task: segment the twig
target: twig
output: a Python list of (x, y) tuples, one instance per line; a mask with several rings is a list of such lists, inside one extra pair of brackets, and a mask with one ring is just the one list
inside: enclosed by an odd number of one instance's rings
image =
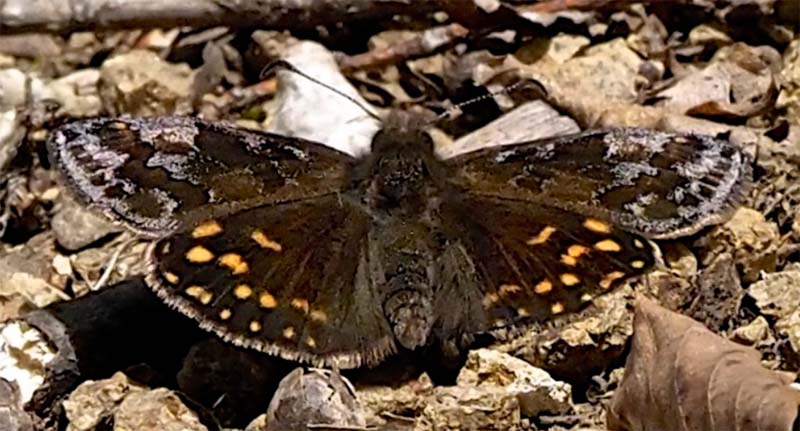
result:
[(404, 416), (390, 412), (382, 412), (380, 415), (387, 418), (396, 420), (408, 423), (413, 423), (416, 421), (415, 418)]
[(103, 273), (99, 279), (90, 287), (90, 291), (96, 291), (102, 289), (108, 281), (116, 266), (116, 264), (122, 252), (127, 249), (129, 245), (136, 241), (136, 238), (132, 238), (120, 244), (112, 256), (109, 260)]
[(390, 19), (397, 14), (423, 16), (437, 9), (438, 0), (253, 0), (249, 1), (229, 0), (185, 0), (179, 1), (157, 0), (0, 0), (0, 35), (28, 32), (72, 32), (82, 30), (89, 30), (191, 26), (197, 28), (220, 26), (243, 27), (278, 28), (285, 30), (313, 30), (321, 25), (365, 20)]
[(520, 12), (529, 12), (550, 13), (557, 12), (569, 9), (573, 9), (588, 10), (599, 9), (611, 3), (618, 4), (626, 4), (631, 2), (626, 0), (545, 0), (534, 4), (516, 7), (516, 10)]
[(420, 33), (412, 39), (381, 49), (374, 50), (361, 54), (350, 56), (340, 56), (338, 62), (343, 71), (387, 65), (405, 60), (429, 55), (438, 50), (448, 47), (469, 35), (469, 30), (457, 23), (431, 28)]
[(370, 426), (365, 427), (356, 425), (342, 425), (324, 424), (311, 423), (307, 424), (307, 429), (322, 430), (350, 431), (369, 431), (377, 428)]

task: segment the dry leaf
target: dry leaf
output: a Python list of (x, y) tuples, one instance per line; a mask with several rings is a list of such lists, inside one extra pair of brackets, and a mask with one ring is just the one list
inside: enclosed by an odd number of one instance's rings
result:
[(789, 431), (797, 417), (800, 406), (800, 393), (789, 386), (795, 376), (766, 369), (760, 365), (760, 354), (755, 350), (729, 341), (716, 335), (692, 319), (667, 310), (644, 298), (639, 298), (636, 303), (633, 346), (625, 367), (625, 375), (614, 397), (608, 418), (608, 429), (618, 431), (658, 430), (759, 431)]

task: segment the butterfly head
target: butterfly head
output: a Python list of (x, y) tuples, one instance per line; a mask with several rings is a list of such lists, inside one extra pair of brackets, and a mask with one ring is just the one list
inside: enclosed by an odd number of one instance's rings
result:
[(393, 152), (433, 154), (433, 142), (425, 127), (430, 123), (429, 117), (419, 112), (399, 110), (391, 110), (383, 120), (381, 129), (373, 139), (371, 149), (372, 154)]

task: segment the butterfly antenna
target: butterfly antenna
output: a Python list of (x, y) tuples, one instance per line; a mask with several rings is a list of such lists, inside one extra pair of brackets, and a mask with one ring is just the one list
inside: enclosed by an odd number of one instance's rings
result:
[(361, 109), (372, 118), (381, 121), (380, 117), (375, 114), (368, 109), (359, 101), (353, 97), (305, 73), (298, 69), (292, 64), (284, 60), (276, 60), (265, 66), (260, 75), (260, 79), (264, 79), (268, 76), (272, 75), (273, 71), (277, 69), (282, 69), (296, 74), (339, 95), (350, 101)]
[[(506, 86), (498, 90), (455, 104), (437, 116), (430, 124), (435, 124), (445, 119), (450, 118), (457, 112), (462, 110), (463, 107), (478, 103), (485, 100), (489, 99), (501, 94), (507, 94), (527, 84), (528, 80), (521, 80)], [(541, 90), (543, 94), (547, 94), (546, 88), (540, 83), (534, 80), (536, 84)]]

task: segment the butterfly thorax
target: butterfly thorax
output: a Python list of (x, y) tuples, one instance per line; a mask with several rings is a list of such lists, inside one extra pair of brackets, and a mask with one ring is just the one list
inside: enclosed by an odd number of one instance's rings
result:
[(426, 209), (431, 201), (439, 195), (443, 176), (443, 167), (434, 154), (432, 140), (420, 125), (424, 120), (420, 115), (401, 111), (392, 111), (385, 121), (383, 127), (374, 138), (370, 154), (361, 160), (354, 170), (354, 187), (363, 197), (372, 211), (386, 211), (396, 214), (418, 214)]

